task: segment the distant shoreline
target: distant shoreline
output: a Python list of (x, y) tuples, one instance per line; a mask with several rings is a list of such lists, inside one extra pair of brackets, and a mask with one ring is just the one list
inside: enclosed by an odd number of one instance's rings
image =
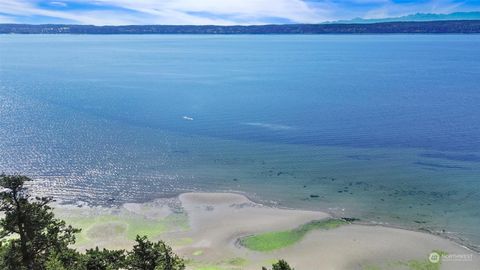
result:
[(111, 26), (80, 25), (62, 24), (41, 24), (37, 25), (27, 24), (0, 24), (0, 34), (90, 34), (94, 35), (105, 34), (109, 35), (124, 34), (144, 35), (153, 34), (228, 35), (240, 35), (244, 34), (261, 35), (277, 34), (286, 35), (296, 35), (349, 34), (480, 34), (480, 20), (455, 20), (445, 21), (411, 21), (391, 22), (369, 23), (342, 23), (320, 24), (281, 24), (259, 25), (234, 25), (230, 26), (210, 25), (133, 25)]

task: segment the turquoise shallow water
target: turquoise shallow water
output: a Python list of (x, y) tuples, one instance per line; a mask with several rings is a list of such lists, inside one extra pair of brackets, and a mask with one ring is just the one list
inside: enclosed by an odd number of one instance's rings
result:
[(24, 173), (40, 180), (33, 188), (38, 192), (73, 201), (80, 200), (103, 204), (148, 200), (192, 190), (245, 192), (255, 199), (288, 207), (325, 210), (344, 216), (355, 216), (367, 221), (434, 230), (463, 239), (473, 245), (480, 245), (480, 85), (480, 36), (114, 36), (11, 36), (0, 36), (0, 171)]

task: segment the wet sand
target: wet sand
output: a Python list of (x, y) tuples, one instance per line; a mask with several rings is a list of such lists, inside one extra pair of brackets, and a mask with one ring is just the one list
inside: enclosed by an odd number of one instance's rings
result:
[[(176, 199), (171, 199), (167, 202), (161, 200), (146, 204), (127, 204), (115, 210), (103, 208), (59, 208), (58, 213), (74, 223), (80, 220), (73, 216), (96, 216), (95, 221), (88, 221), (84, 239), (77, 247), (84, 248), (103, 243), (108, 247), (127, 248), (132, 242), (133, 227), (137, 229), (139, 233), (147, 231), (152, 239), (162, 239), (171, 244), (175, 251), (188, 260), (188, 269), (259, 269), (280, 258), (285, 259), (298, 270), (307, 269), (424, 269), (418, 266), (428, 264), (428, 255), (434, 251), (440, 251), (452, 255), (468, 255), (467, 261), (443, 261), (438, 269), (480, 269), (480, 258), (478, 254), (461, 246), (454, 242), (431, 234), (381, 226), (349, 224), (328, 230), (318, 229), (310, 231), (301, 239), (293, 245), (267, 252), (253, 251), (241, 245), (239, 241), (242, 237), (268, 232), (290, 230), (314, 220), (322, 220), (330, 218), (327, 213), (312, 211), (282, 209), (261, 205), (251, 201), (243, 195), (227, 193), (183, 193)], [(161, 229), (143, 230), (141, 223), (162, 225)], [(172, 216), (185, 217), (185, 220), (172, 218)], [(165, 222), (170, 219), (182, 222)], [(100, 218), (107, 215), (111, 218)], [(98, 241), (101, 236), (104, 241)], [(122, 223), (125, 219), (130, 221)]]

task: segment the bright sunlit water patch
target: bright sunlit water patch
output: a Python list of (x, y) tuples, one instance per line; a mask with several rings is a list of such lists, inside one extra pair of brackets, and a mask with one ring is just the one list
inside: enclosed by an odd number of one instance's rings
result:
[(148, 200), (192, 190), (245, 192), (255, 199), (287, 206), (331, 211), (339, 215), (359, 217), (364, 220), (432, 230), (467, 239), (470, 244), (480, 244), (480, 85), (480, 36), (409, 36), (397, 35), (375, 36), (35, 36), (12, 36), (0, 37), (0, 171), (24, 173), (40, 181), (33, 188), (38, 192), (71, 201), (81, 200), (101, 204)]

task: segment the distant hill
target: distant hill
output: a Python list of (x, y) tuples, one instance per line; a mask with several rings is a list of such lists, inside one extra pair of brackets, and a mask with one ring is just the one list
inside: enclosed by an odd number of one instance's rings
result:
[(357, 18), (350, 20), (343, 20), (339, 21), (329, 22), (327, 23), (372, 23), (393, 22), (412, 21), (410, 22), (417, 21), (437, 21), (460, 20), (480, 20), (480, 10), (475, 12), (459, 12), (447, 14), (422, 13), (413, 14), (405, 16), (397, 17), (386, 18), (374, 19), (369, 19)]
[(53, 24), (47, 25), (7, 24), (0, 24), (0, 34), (394, 34), (398, 33), (411, 34), (435, 34), (454, 33), (471, 34), (480, 33), (480, 20), (458, 20), (456, 21), (437, 21), (415, 22), (400, 22), (362, 23), (310, 24), (261, 25), (243, 26), (220, 26), (210, 25), (202, 26), (180, 25), (145, 25), (111, 26), (75, 25), (57, 25)]

